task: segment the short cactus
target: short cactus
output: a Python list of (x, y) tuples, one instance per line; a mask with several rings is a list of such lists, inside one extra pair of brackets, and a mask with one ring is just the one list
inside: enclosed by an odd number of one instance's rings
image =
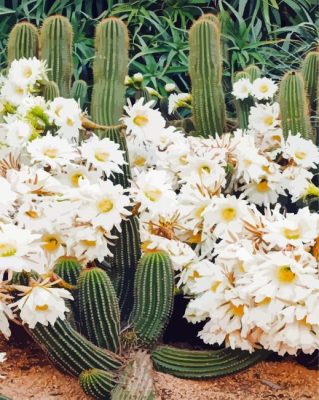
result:
[(72, 44), (73, 42), (73, 32), (71, 24), (67, 18), (59, 15), (57, 15), (46, 18), (40, 31), (40, 55), (41, 59), (46, 60), (49, 68), (48, 75), (49, 79), (57, 83), (61, 97), (70, 97), (71, 84), (71, 80), (73, 72)]
[(208, 18), (201, 18), (192, 25), (189, 34), (190, 50), (189, 65), (189, 69), (192, 85), (192, 91), (193, 113), (196, 131), (198, 135), (206, 137), (210, 135), (222, 134), (225, 126), (225, 112), (224, 97), (222, 85), (222, 61), (220, 41), (220, 26)]
[(173, 303), (174, 281), (174, 274), (171, 261), (168, 255), (162, 251), (156, 251), (143, 255), (140, 261), (136, 272), (134, 292), (135, 296), (133, 314), (133, 328), (136, 333), (139, 340), (145, 344), (153, 343), (159, 339), (165, 328), (172, 311)]
[(55, 82), (51, 81), (46, 81), (44, 82), (43, 83), (42, 90), (42, 94), (46, 101), (51, 101), (53, 100), (60, 95), (58, 86)]
[(82, 372), (79, 378), (80, 385), (83, 390), (87, 395), (91, 396), (95, 399), (99, 399), (104, 400), (109, 398), (109, 394), (112, 389), (117, 383), (117, 376), (115, 373), (106, 371), (99, 369), (94, 368), (86, 371)]
[(319, 94), (318, 89), (319, 64), (319, 51), (312, 51), (307, 54), (303, 62), (302, 67), (302, 72), (305, 84), (306, 90), (308, 95), (310, 106), (312, 113), (315, 113), (316, 109), (316, 102), (318, 102), (318, 98)]
[(244, 69), (244, 72), (248, 74), (250, 81), (252, 82), (257, 79), (261, 76), (261, 71), (259, 67), (253, 64), (248, 66)]
[(9, 35), (8, 42), (8, 65), (10, 65), (13, 60), (23, 58), (37, 57), (38, 53), (39, 43), (39, 37), (37, 28), (32, 24), (28, 22), (20, 22), (15, 25), (11, 31)]
[(263, 350), (258, 350), (251, 354), (247, 351), (227, 349), (211, 350), (203, 351), (180, 349), (169, 346), (160, 346), (152, 352), (153, 365), (158, 371), (168, 373), (180, 378), (201, 379), (206, 379), (231, 374), (242, 370), (262, 360), (266, 359), (269, 353)]
[(103, 348), (106, 348), (112, 351), (117, 352), (119, 348), (120, 312), (117, 297), (111, 281), (106, 272), (99, 268), (92, 268), (83, 271), (79, 279), (78, 308), (81, 332), (93, 343)]
[(287, 73), (283, 78), (280, 84), (279, 95), (279, 101), (282, 119), (282, 127), (284, 136), (287, 137), (290, 131), (295, 136), (299, 132), (304, 138), (310, 138), (312, 134), (309, 113), (309, 106), (305, 90), (304, 80), (301, 73), (293, 71)]
[(79, 102), (81, 108), (83, 108), (85, 104), (86, 100), (88, 87), (86, 82), (82, 80), (75, 80), (72, 86), (71, 95), (75, 100)]
[(90, 342), (73, 329), (67, 321), (58, 319), (53, 326), (45, 326), (41, 324), (37, 324), (34, 329), (28, 331), (29, 333), (45, 352), (54, 365), (65, 373), (75, 376), (79, 376), (83, 371), (94, 368), (110, 370), (115, 370), (122, 366), (122, 361), (120, 357), (107, 350), (101, 349)]

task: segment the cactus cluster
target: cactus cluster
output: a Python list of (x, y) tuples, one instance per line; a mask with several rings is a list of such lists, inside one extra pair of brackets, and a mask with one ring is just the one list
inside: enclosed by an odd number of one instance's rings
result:
[[(132, 338), (132, 342), (147, 348), (153, 348), (160, 341), (172, 312), (174, 299), (174, 273), (169, 255), (159, 250), (141, 255), (138, 219), (134, 215), (121, 222), (121, 231), (114, 247), (114, 256), (92, 267), (84, 268), (74, 259), (62, 258), (55, 267), (54, 272), (60, 279), (60, 284), (71, 291), (76, 300), (71, 306), (74, 323), (58, 320), (53, 327), (37, 324), (30, 334), (45, 351), (52, 362), (65, 372), (80, 377), (80, 384), (85, 392), (97, 399), (111, 398), (117, 400), (125, 399), (150, 400), (155, 398), (150, 369), (150, 360), (145, 353), (136, 355), (124, 368), (124, 361), (117, 353), (121, 353), (121, 337)], [(96, 31), (94, 69), (94, 81), (91, 106), (92, 119), (98, 124), (97, 133), (118, 143), (124, 152), (127, 163), (123, 174), (116, 174), (110, 178), (125, 188), (129, 188), (131, 178), (124, 126), (119, 122), (125, 102), (125, 89), (124, 80), (127, 73), (128, 57), (128, 34), (126, 26), (121, 20), (112, 17), (99, 22)], [(194, 23), (190, 31), (190, 54), (189, 65), (192, 84), (193, 114), (191, 125), (194, 134), (206, 137), (225, 132), (226, 116), (222, 79), (222, 59), (220, 41), (220, 24), (215, 15), (205, 15)], [(40, 57), (48, 61), (50, 81), (44, 83), (43, 94), (46, 99), (53, 99), (58, 96), (73, 97), (83, 105), (87, 100), (87, 84), (80, 80), (74, 82), (71, 90), (72, 74), (72, 27), (68, 20), (61, 16), (53, 16), (45, 20), (39, 36), (36, 28), (28, 23), (18, 23), (11, 32), (8, 45), (9, 61), (22, 57), (36, 56), (40, 47)], [(150, 353), (154, 368), (182, 378), (209, 378), (236, 372), (265, 358), (268, 352), (258, 351), (252, 354), (244, 351), (226, 349), (207, 351), (184, 350), (166, 346), (158, 346)], [(307, 91), (312, 107), (318, 96), (317, 86), (318, 53), (308, 55), (301, 72), (288, 72), (281, 82), (279, 96), (284, 134), (300, 132), (305, 138), (312, 136)], [(252, 100), (236, 101), (240, 129), (248, 127), (248, 112)], [(235, 79), (248, 78), (252, 81), (260, 76), (260, 69), (254, 65), (236, 75)], [(22, 282), (27, 284), (31, 274), (13, 276), (13, 283)], [(121, 336), (121, 329), (124, 325), (125, 329)]]

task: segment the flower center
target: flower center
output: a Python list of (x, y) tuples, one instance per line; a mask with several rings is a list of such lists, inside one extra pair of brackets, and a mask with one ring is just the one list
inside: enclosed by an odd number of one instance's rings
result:
[(57, 106), (55, 110), (55, 113), (59, 118), (61, 114), (61, 112), (63, 108), (60, 104), (59, 106)]
[(295, 152), (295, 157), (300, 160), (301, 160), (305, 159), (306, 155), (306, 153), (301, 151), (297, 151), (299, 152)]
[(290, 229), (286, 228), (284, 230), (284, 236), (288, 239), (290, 239), (295, 240), (300, 238), (301, 234), (301, 232), (299, 228), (294, 229)]
[(270, 189), (269, 188), (267, 180), (262, 180), (262, 181), (258, 183), (256, 187), (257, 187), (257, 191), (260, 192), (266, 192)]
[(57, 250), (58, 249), (60, 245), (60, 241), (58, 237), (59, 236), (49, 235), (44, 235), (42, 238), (42, 239), (44, 243), (42, 246), (43, 248), (44, 249), (49, 252), (53, 252)]
[(158, 189), (154, 189), (154, 190), (145, 191), (144, 193), (145, 195), (150, 201), (155, 202), (159, 200), (161, 196), (162, 192)]
[(221, 283), (220, 281), (215, 281), (217, 282), (214, 282), (211, 286), (210, 290), (214, 293), (215, 293), (218, 287)]
[(202, 217), (202, 214), (206, 208), (205, 206), (202, 206), (198, 208), (195, 213), (195, 217), (199, 219)]
[(32, 71), (31, 67), (27, 66), (26, 66), (23, 71), (23, 74), (25, 78), (30, 78), (32, 75)]
[(144, 166), (144, 165), (146, 161), (146, 159), (142, 156), (137, 156), (134, 160), (133, 162), (134, 164), (135, 165), (140, 167)]
[(237, 306), (232, 303), (230, 303), (231, 305), (231, 310), (233, 315), (235, 316), (242, 317), (244, 313), (244, 306), (242, 305)]
[(46, 311), (48, 310), (49, 306), (46, 304), (42, 305), (37, 305), (35, 308), (36, 311), (42, 311), (40, 312)]
[(281, 136), (279, 135), (275, 135), (273, 137), (272, 135), (272, 139), (276, 142), (279, 142), (280, 144), (281, 140)]
[(99, 211), (102, 213), (106, 213), (112, 210), (114, 205), (112, 201), (108, 199), (104, 199), (100, 201), (97, 206), (98, 206)]
[(28, 210), (30, 211), (26, 211), (25, 214), (30, 217), (30, 218), (35, 219), (39, 217), (39, 215), (36, 211), (32, 210)]
[(15, 90), (16, 94), (20, 95), (24, 94), (24, 89), (21, 87), (17, 86)]
[(204, 173), (209, 174), (211, 173), (211, 168), (207, 165), (203, 165), (199, 167), (199, 172), (200, 174)]
[(9, 257), (15, 255), (17, 250), (16, 249), (15, 247), (10, 244), (6, 243), (0, 243), (0, 257)]
[(108, 160), (109, 156), (109, 153), (101, 151), (100, 152), (96, 152), (95, 155), (95, 159), (100, 162), (104, 162)]
[(79, 187), (79, 179), (84, 177), (85, 176), (81, 173), (76, 173), (71, 176), (71, 182), (73, 187)]
[(71, 127), (73, 127), (74, 123), (74, 121), (70, 118), (68, 117), (66, 120), (66, 124)]
[(229, 221), (233, 220), (236, 216), (236, 210), (233, 208), (226, 208), (222, 210), (222, 216), (225, 221)]
[(241, 88), (241, 93), (247, 93), (249, 91), (247, 86), (245, 85), (244, 84)]
[(58, 151), (57, 149), (51, 148), (47, 148), (49, 149), (45, 149), (43, 152), (44, 155), (52, 159), (57, 157)]
[(269, 90), (269, 88), (267, 84), (261, 84), (259, 87), (260, 92), (265, 93)]
[(283, 265), (278, 268), (277, 274), (278, 280), (282, 283), (291, 283), (295, 279), (295, 275), (292, 271), (289, 265)]
[(265, 124), (265, 125), (269, 126), (273, 125), (274, 119), (275, 118), (271, 115), (267, 115), (269, 116), (265, 116), (263, 120)]
[(95, 247), (96, 245), (96, 241), (90, 240), (81, 240), (81, 242), (84, 246), (89, 247)]
[(147, 125), (149, 121), (149, 119), (145, 116), (141, 115), (137, 115), (133, 120), (134, 124), (140, 127), (143, 127)]
[(200, 276), (199, 272), (195, 270), (193, 273), (192, 277), (195, 279), (200, 277)]
[(271, 302), (271, 298), (269, 297), (265, 297), (263, 300), (257, 303), (258, 306), (261, 306), (269, 304)]
[(179, 161), (181, 165), (186, 165), (187, 163), (187, 155), (183, 155), (179, 157)]

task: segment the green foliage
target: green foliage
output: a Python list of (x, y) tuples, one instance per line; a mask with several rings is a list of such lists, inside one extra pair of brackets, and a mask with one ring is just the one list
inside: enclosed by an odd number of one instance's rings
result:
[(14, 26), (9, 35), (7, 48), (8, 50), (8, 64), (10, 64), (13, 60), (23, 58), (37, 57), (38, 53), (39, 43), (39, 37), (37, 28), (32, 24), (28, 22), (20, 22)]
[(62, 371), (73, 376), (79, 376), (83, 371), (94, 368), (112, 370), (118, 369), (122, 364), (121, 358), (105, 349), (101, 349), (90, 342), (73, 329), (67, 321), (58, 319), (53, 326), (45, 326), (38, 323), (29, 333), (45, 352), (54, 365)]
[(169, 346), (160, 346), (152, 352), (153, 365), (158, 371), (168, 373), (180, 378), (201, 379), (206, 379), (231, 374), (247, 368), (267, 358), (269, 352), (262, 350), (258, 350), (251, 354), (247, 351), (227, 349), (211, 350), (204, 351), (180, 349)]
[(190, 49), (189, 68), (192, 85), (192, 102), (196, 133), (204, 137), (213, 136), (223, 133), (225, 124), (225, 104), (222, 85), (222, 62), (220, 42), (220, 31), (219, 24), (207, 18), (201, 18), (193, 24), (189, 34)]
[(83, 271), (79, 279), (78, 308), (81, 332), (93, 343), (103, 348), (106, 348), (112, 351), (117, 352), (119, 348), (120, 316), (120, 312), (117, 297), (111, 281), (106, 272), (99, 268), (92, 268)]
[(80, 385), (83, 390), (87, 395), (91, 396), (95, 399), (105, 400), (110, 398), (109, 395), (110, 392), (117, 382), (117, 375), (114, 373), (95, 368), (82, 372), (79, 378)]
[(280, 84), (279, 93), (279, 101), (281, 113), (283, 134), (286, 138), (289, 133), (294, 134), (300, 133), (305, 138), (309, 138), (312, 136), (309, 112), (309, 107), (308, 100), (306, 96), (305, 86), (303, 77), (301, 73), (292, 71), (285, 74)]
[(40, 31), (40, 55), (41, 59), (46, 60), (49, 68), (48, 73), (49, 79), (57, 83), (61, 96), (66, 97), (70, 97), (71, 83), (73, 72), (72, 45), (73, 43), (73, 32), (72, 27), (68, 19), (59, 15), (55, 15), (44, 20), (43, 26)]
[(81, 108), (83, 109), (86, 101), (87, 92), (88, 88), (87, 83), (83, 80), (75, 80), (72, 86), (71, 93), (71, 97), (75, 99), (75, 100), (79, 102)]
[(134, 289), (133, 328), (138, 338), (143, 344), (147, 344), (155, 342), (159, 339), (165, 328), (171, 315), (173, 305), (174, 287), (174, 274), (171, 261), (169, 257), (165, 252), (159, 251), (143, 254), (138, 266), (136, 273)]

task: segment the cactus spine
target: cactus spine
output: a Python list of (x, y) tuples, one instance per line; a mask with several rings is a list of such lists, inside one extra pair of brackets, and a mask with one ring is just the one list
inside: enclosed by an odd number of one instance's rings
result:
[(40, 53), (41, 59), (46, 60), (50, 69), (48, 72), (49, 79), (57, 83), (61, 96), (66, 97), (70, 97), (71, 84), (71, 80), (73, 72), (72, 44), (73, 42), (73, 32), (71, 24), (67, 18), (59, 15), (57, 15), (46, 18), (40, 31)]
[(87, 91), (88, 87), (86, 82), (82, 80), (75, 80), (72, 86), (71, 95), (76, 101), (79, 101), (81, 109), (82, 108), (83, 108), (86, 101)]
[(145, 344), (152, 343), (159, 339), (165, 328), (172, 311), (173, 303), (174, 281), (174, 274), (171, 261), (168, 255), (162, 251), (157, 251), (143, 255), (138, 265), (136, 273), (134, 291), (135, 296), (133, 314), (133, 328), (139, 339)]
[(82, 269), (82, 265), (80, 263), (75, 257), (71, 257), (63, 256), (57, 262), (54, 267), (54, 272), (68, 285), (72, 287), (72, 286), (76, 286)]
[(304, 79), (305, 85), (309, 100), (311, 110), (314, 114), (316, 110), (316, 102), (318, 102), (318, 98), (319, 94), (318, 89), (319, 64), (319, 51), (312, 51), (307, 54), (304, 60), (302, 67), (302, 72)]
[(180, 349), (169, 346), (160, 346), (152, 352), (152, 358), (154, 367), (159, 371), (171, 374), (179, 378), (204, 379), (226, 375), (240, 371), (258, 362), (263, 360), (268, 356), (268, 352), (263, 350), (258, 350), (251, 354), (247, 351), (224, 349), (204, 351), (190, 350)]
[(151, 363), (150, 355), (142, 351), (138, 351), (135, 355), (129, 362), (125, 368), (121, 373), (118, 385), (116, 385), (112, 391), (111, 396), (111, 400), (155, 400), (155, 392), (152, 375), (152, 361)]
[(32, 24), (28, 22), (21, 22), (16, 24), (9, 34), (8, 43), (8, 65), (10, 65), (13, 60), (18, 59), (25, 57), (25, 58), (36, 57), (38, 53), (39, 43), (39, 37), (37, 28)]
[[(242, 100), (238, 99), (235, 100), (235, 104), (239, 126), (239, 128), (244, 129), (248, 129), (249, 114), (251, 106), (253, 106), (254, 102), (251, 96), (247, 98)], [(235, 82), (241, 79), (249, 79), (250, 81), (250, 77), (248, 73), (244, 71), (240, 71), (242, 72), (238, 72), (235, 76), (234, 81)]]
[(45, 352), (54, 365), (65, 373), (75, 376), (79, 376), (83, 371), (94, 368), (110, 370), (114, 370), (122, 366), (121, 358), (115, 354), (107, 350), (101, 349), (90, 342), (74, 330), (68, 322), (64, 320), (58, 319), (53, 326), (45, 326), (41, 324), (37, 324), (34, 329), (28, 331), (29, 333)]
[(222, 134), (225, 126), (225, 111), (224, 96), (222, 86), (222, 61), (220, 41), (220, 25), (207, 18), (201, 18), (192, 25), (189, 34), (190, 51), (189, 64), (189, 69), (192, 85), (192, 91), (193, 113), (196, 131), (197, 134), (206, 137), (210, 135)]
[(112, 372), (108, 372), (100, 369), (95, 368), (82, 372), (79, 379), (80, 385), (83, 390), (87, 395), (91, 396), (95, 399), (99, 399), (104, 400), (109, 398), (109, 394), (112, 389), (117, 383), (117, 378), (116, 374)]
[(116, 352), (119, 348), (120, 316), (120, 312), (117, 297), (111, 281), (106, 272), (99, 268), (91, 268), (93, 269), (84, 270), (81, 275), (79, 281), (78, 306), (81, 332), (93, 343), (103, 348)]
[(307, 138), (311, 137), (311, 127), (309, 113), (309, 107), (305, 91), (304, 80), (300, 72), (291, 71), (286, 74), (281, 81), (279, 93), (279, 101), (282, 118), (282, 127), (284, 136), (287, 137), (290, 131), (294, 135), (300, 133), (302, 137)]

